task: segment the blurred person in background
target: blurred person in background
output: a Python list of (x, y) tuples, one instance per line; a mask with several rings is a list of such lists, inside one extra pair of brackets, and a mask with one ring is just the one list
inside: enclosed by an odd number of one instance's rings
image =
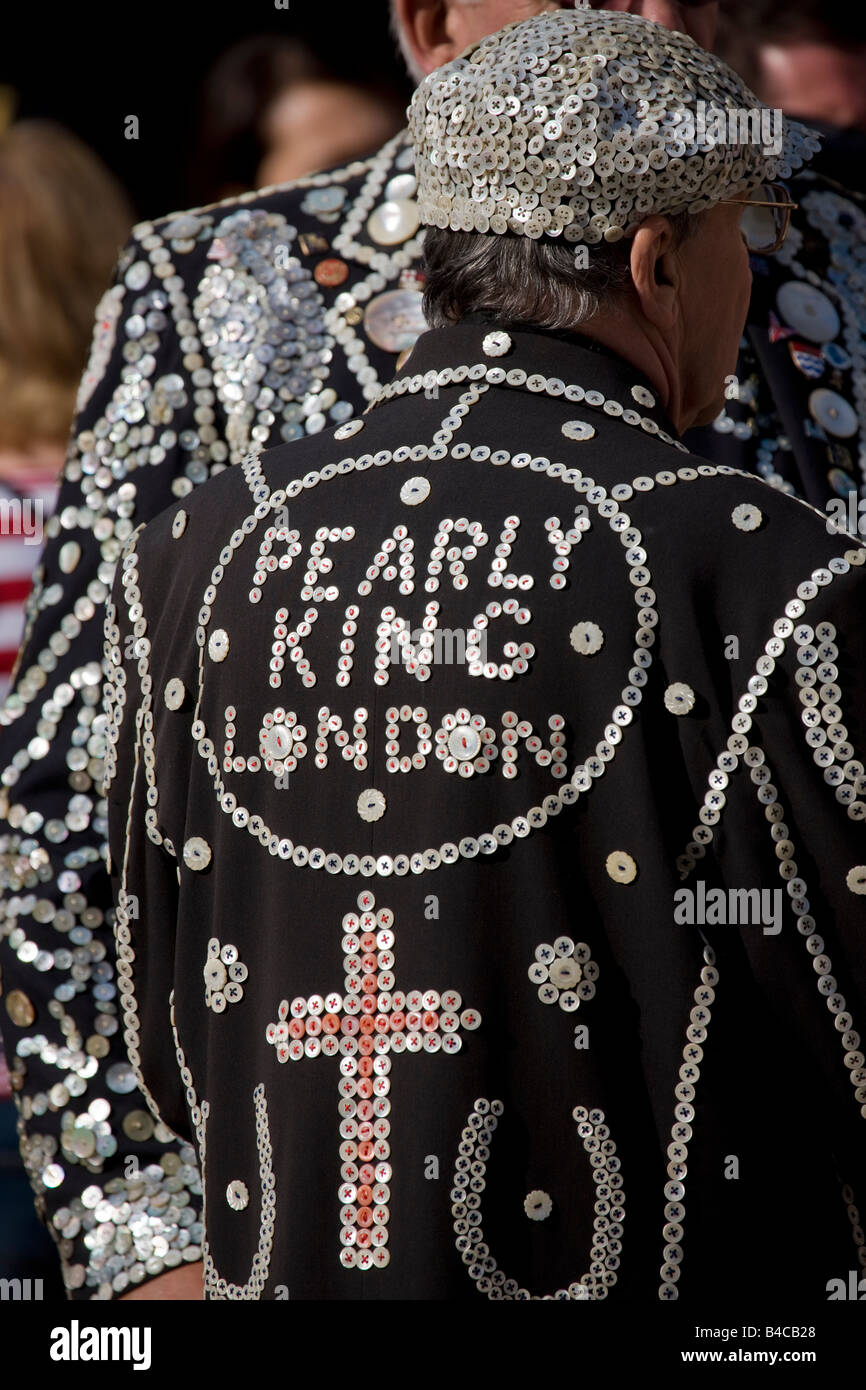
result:
[(201, 101), (200, 132), (189, 178), (194, 197), (204, 202), (227, 197), (288, 180), (371, 153), (403, 127), (405, 99), (386, 84), (341, 77), (302, 40), (264, 35), (245, 39), (222, 54), (205, 77)]
[[(0, 552), (0, 700), (5, 697), (22, 630), (23, 609), (42, 542), (41, 525), (53, 511), (79, 384), (87, 361), (98, 300), (110, 284), (113, 266), (132, 225), (132, 211), (121, 189), (96, 156), (78, 138), (51, 122), (24, 121), (10, 126), (0, 137), (0, 483), (5, 501)], [(83, 382), (77, 408), (85, 401), (87, 386)]]
[(711, 429), (693, 435), (691, 447), (720, 461), (757, 471), (775, 486), (794, 492), (861, 535), (866, 533), (866, 254), (866, 8), (824, 0), (724, 0), (717, 48), (764, 102), (819, 129), (823, 146), (811, 166), (788, 181), (788, 196), (799, 205), (793, 215), (792, 233), (777, 257), (753, 256), (754, 288), (737, 374), (729, 383), (728, 404)]
[(818, 126), (866, 132), (866, 6), (829, 0), (733, 0), (724, 8), (718, 46), (728, 62), (738, 70), (763, 101)]
[[(22, 1106), (62, 1079), (56, 1059), (66, 1029), (75, 1029), (73, 1074), (86, 1082), (75, 1107), (76, 1128), (62, 1130), (57, 1106), (26, 1114), (21, 1156), (60, 1247), (67, 1290), (72, 1298), (181, 1298), (202, 1296), (200, 1193), (195, 1151), (154, 1120), (130, 1066), (111, 975), (116, 963), (111, 892), (105, 868), (105, 810), (99, 737), (90, 733), (102, 681), (102, 603), (123, 543), (133, 529), (258, 448), (307, 437), (358, 415), (392, 377), (424, 328), (422, 251), (412, 147), (403, 131), (370, 158), (255, 195), (139, 224), (120, 261), (107, 329), (112, 346), (77, 423), (56, 519), (49, 525), (38, 590), (58, 596), (37, 613), (20, 659), (16, 688), (0, 715), (3, 835), (0, 844), (3, 902), (31, 946), (54, 952), (73, 922), (101, 958), (81, 971), (58, 1016), (52, 991), (72, 988), (60, 966), (48, 977), (0, 940), (6, 978), (21, 997), (10, 1032), (28, 1051), (15, 1059)], [(808, 207), (794, 211), (789, 239), (775, 257), (753, 257), (755, 292), (747, 339), (727, 408), (696, 451), (733, 464), (824, 506), (830, 469), (859, 471), (864, 344), (856, 275), (842, 263), (862, 245), (862, 212), (819, 180), (805, 186)], [(392, 0), (395, 30), (415, 78), (453, 58), (471, 42), (507, 24), (559, 6), (539, 0)], [(707, 49), (714, 44), (719, 5), (655, 0), (612, 0), (610, 5), (688, 34)], [(94, 1212), (80, 1201), (86, 1188), (126, 1195), (134, 1221), (118, 1223), (114, 1242), (93, 1248)], [(100, 1150), (88, 1152), (89, 1106), (107, 1113)], [(16, 897), (37, 888), (45, 908), (24, 911)], [(57, 806), (69, 807), (69, 834), (55, 838)], [(52, 653), (70, 617), (78, 625), (59, 658)], [(58, 681), (73, 692), (61, 709), (50, 697)], [(151, 1214), (164, 1188), (167, 1220)], [(70, 542), (82, 551), (71, 571), (66, 558)], [(141, 1164), (139, 1178), (126, 1177), (130, 1158)], [(44, 662), (57, 665), (47, 694)]]
[[(132, 225), (132, 212), (120, 187), (97, 158), (73, 135), (50, 122), (20, 121), (0, 134), (0, 700), (5, 698), (22, 632), (25, 605), (42, 544), (42, 526), (53, 512), (72, 418), (87, 398), (87, 377), (82, 383), (98, 300), (110, 283), (115, 261)], [(6, 1277), (45, 1276), (50, 1289), (54, 1267), (46, 1265), (39, 1232), (26, 1199), (28, 1188), (18, 1157), (9, 1072), (0, 1043), (0, 1267)], [(7, 992), (4, 1023), (15, 1015), (19, 1002), (14, 991)]]

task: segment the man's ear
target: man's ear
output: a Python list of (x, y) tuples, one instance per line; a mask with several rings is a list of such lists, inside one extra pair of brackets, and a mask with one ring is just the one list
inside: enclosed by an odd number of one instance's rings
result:
[(395, 22), (401, 34), (404, 53), (411, 54), (415, 67), (424, 75), (455, 57), (458, 51), (449, 33), (447, 22), (448, 0), (392, 0)]
[(682, 277), (678, 258), (673, 250), (673, 231), (669, 219), (654, 214), (645, 220), (633, 237), (630, 261), (632, 282), (644, 317), (662, 332), (668, 332), (674, 324)]

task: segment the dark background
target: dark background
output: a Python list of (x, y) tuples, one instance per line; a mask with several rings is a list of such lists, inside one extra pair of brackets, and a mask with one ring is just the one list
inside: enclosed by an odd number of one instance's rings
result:
[[(114, 0), (71, 0), (67, 3), (12, 0), (5, 13), (0, 53), (0, 84), (11, 86), (17, 95), (16, 118), (53, 118), (77, 134), (99, 154), (127, 188), (139, 217), (152, 217), (189, 206), (188, 176), (201, 80), (213, 61), (230, 45), (246, 37), (270, 33), (303, 38), (340, 76), (387, 84), (409, 97), (413, 88), (388, 30), (388, 0), (289, 0), (289, 10), (277, 10), (272, 0), (246, 0), (237, 4), (190, 0)], [(127, 115), (139, 117), (139, 140), (124, 139), (124, 123)]]

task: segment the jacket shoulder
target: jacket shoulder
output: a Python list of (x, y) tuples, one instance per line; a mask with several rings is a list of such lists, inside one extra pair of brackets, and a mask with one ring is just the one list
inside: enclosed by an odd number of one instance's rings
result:
[[(407, 132), (402, 131), (370, 156), (286, 182), (268, 186), (201, 206), (175, 211), (138, 224), (133, 230), (133, 236), (139, 240), (154, 234), (165, 240), (173, 240), (185, 243), (191, 240), (206, 240), (209, 232), (234, 218), (277, 212), (300, 219), (308, 210), (315, 215), (319, 210), (316, 194), (322, 199), (322, 190), (337, 190), (331, 195), (336, 203), (340, 190), (346, 194), (332, 212), (342, 218), (346, 206), (377, 168), (389, 166), (409, 142)], [(332, 214), (325, 208), (326, 217)]]

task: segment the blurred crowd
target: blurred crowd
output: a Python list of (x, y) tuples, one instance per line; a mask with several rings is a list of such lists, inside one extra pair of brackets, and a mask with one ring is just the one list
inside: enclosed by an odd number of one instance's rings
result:
[[(72, 414), (88, 392), (88, 353), (99, 351), (101, 302), (111, 283), (115, 263), (135, 218), (132, 198), (94, 153), (70, 130), (48, 121), (14, 119), (15, 93), (0, 92), (0, 614), (0, 701), (6, 696), (21, 638), (32, 573), (39, 559), (43, 527), (54, 509)], [(373, 152), (404, 125), (405, 91), (358, 79), (350, 82), (330, 68), (324, 42), (320, 51), (292, 38), (253, 35), (225, 51), (203, 77), (195, 145), (177, 156), (187, 169), (187, 205), (194, 206), (285, 181)], [(729, 0), (723, 7), (719, 51), (766, 103), (820, 127), (828, 135), (823, 168), (850, 189), (866, 186), (866, 7), (818, 0)], [(0, 1050), (0, 1266), (11, 1277), (18, 1268), (33, 1275), (42, 1249), (46, 1278), (56, 1278), (50, 1245), (32, 1214), (29, 1187), (18, 1160), (9, 1078)]]

